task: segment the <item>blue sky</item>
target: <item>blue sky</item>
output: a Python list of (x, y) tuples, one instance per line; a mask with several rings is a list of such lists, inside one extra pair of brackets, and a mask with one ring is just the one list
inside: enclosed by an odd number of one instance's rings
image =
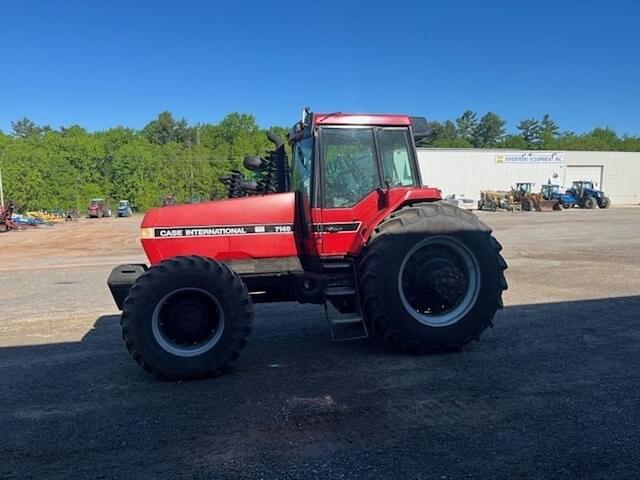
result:
[(563, 130), (583, 131), (607, 125), (622, 133), (640, 134), (640, 1), (437, 1), (312, 1), (282, 2), (252, 1), (12, 1), (0, 3), (0, 130), (9, 131), (10, 121), (26, 116), (41, 124), (59, 126), (77, 123), (93, 131), (119, 125), (141, 128), (160, 111), (167, 110), (192, 122), (216, 122), (232, 111), (253, 113), (261, 126), (293, 124), (304, 105), (316, 111), (346, 111), (408, 113), (438, 120), (453, 119), (466, 109), (497, 112), (507, 120), (511, 132), (520, 119), (550, 113)]

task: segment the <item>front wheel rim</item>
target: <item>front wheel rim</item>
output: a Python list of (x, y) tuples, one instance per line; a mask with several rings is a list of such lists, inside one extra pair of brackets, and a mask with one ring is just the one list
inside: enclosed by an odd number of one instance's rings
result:
[(479, 294), (481, 279), (479, 265), (473, 253), (464, 245), (456, 239), (446, 236), (433, 236), (414, 245), (404, 257), (398, 275), (398, 288), (402, 303), (407, 312), (421, 324), (431, 327), (444, 327), (452, 325), (461, 320), (474, 306)]
[(217, 344), (223, 334), (225, 323), (225, 316), (221, 305), (217, 298), (205, 290), (193, 287), (177, 289), (165, 295), (155, 307), (152, 317), (152, 331), (154, 339), (161, 348), (171, 354), (181, 357), (194, 357), (206, 353)]

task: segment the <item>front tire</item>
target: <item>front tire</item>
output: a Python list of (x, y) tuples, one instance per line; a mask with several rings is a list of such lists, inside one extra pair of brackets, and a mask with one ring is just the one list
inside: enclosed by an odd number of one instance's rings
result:
[(491, 324), (497, 310), (502, 308), (502, 291), (508, 289), (503, 271), (508, 267), (500, 254), (501, 246), (491, 235), (491, 230), (473, 215), (458, 208), (439, 203), (421, 204), (404, 208), (394, 213), (380, 224), (367, 247), (359, 265), (361, 294), (363, 311), (371, 329), (392, 346), (411, 353), (457, 350), (478, 337)]
[(137, 279), (124, 302), (121, 320), (123, 338), (129, 351), (137, 363), (145, 370), (164, 380), (185, 380), (209, 377), (220, 373), (226, 365), (237, 358), (250, 333), (253, 316), (253, 306), (246, 287), (238, 275), (225, 265), (209, 258), (195, 256), (170, 258), (152, 267)]
[(599, 206), (602, 209), (606, 209), (610, 207), (610, 200), (608, 197), (604, 197), (601, 202)]

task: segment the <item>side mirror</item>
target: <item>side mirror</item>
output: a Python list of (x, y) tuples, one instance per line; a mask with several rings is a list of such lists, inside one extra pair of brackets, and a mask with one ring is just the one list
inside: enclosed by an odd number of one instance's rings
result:
[(264, 168), (266, 162), (262, 158), (258, 156), (245, 156), (243, 163), (244, 167), (251, 171), (258, 171)]
[(429, 137), (433, 134), (433, 129), (429, 125), (427, 121), (424, 117), (411, 117), (413, 137), (415, 142), (418, 142), (423, 139)]

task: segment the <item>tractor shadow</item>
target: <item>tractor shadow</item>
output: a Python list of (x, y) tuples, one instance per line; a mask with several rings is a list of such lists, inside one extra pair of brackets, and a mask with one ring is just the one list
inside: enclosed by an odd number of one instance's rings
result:
[[(497, 316), (495, 327), (461, 353), (415, 356), (393, 353), (374, 340), (331, 343), (321, 308), (289, 304), (257, 306), (254, 335), (236, 363), (224, 375), (209, 380), (167, 383), (155, 380), (136, 365), (122, 344), (118, 314), (102, 316), (79, 342), (0, 348), (0, 423), (2, 430), (0, 478), (95, 478), (97, 467), (112, 478), (167, 478), (168, 472), (208, 472), (201, 478), (239, 477), (247, 465), (259, 465), (268, 458), (281, 468), (274, 477), (285, 477), (288, 467), (316, 459), (345, 474), (355, 468), (352, 460), (363, 452), (383, 470), (398, 452), (420, 447), (429, 458), (429, 468), (441, 475), (487, 469), (487, 477), (509, 464), (509, 478), (525, 478), (532, 459), (543, 458), (555, 469), (583, 470), (581, 459), (597, 458), (611, 478), (622, 478), (616, 466), (623, 467), (633, 446), (623, 439), (637, 438), (638, 409), (634, 409), (640, 382), (640, 330), (638, 326), (640, 296), (507, 307)], [(423, 469), (426, 456), (407, 456), (406, 472)], [(627, 448), (608, 449), (611, 438)], [(515, 447), (496, 457), (506, 443)], [(333, 463), (334, 452), (348, 452)], [(131, 448), (138, 438), (145, 441)]]
[[(333, 371), (339, 376), (348, 375), (356, 369), (379, 370), (440, 366), (454, 366), (472, 361), (517, 363), (524, 357), (544, 352), (561, 356), (578, 355), (586, 346), (603, 347), (609, 345), (619, 351), (633, 339), (640, 340), (636, 322), (640, 306), (640, 296), (527, 305), (507, 306), (496, 315), (495, 328), (486, 330), (479, 342), (473, 342), (461, 352), (415, 356), (392, 351), (381, 341), (375, 338), (338, 342), (331, 341), (328, 325), (321, 307), (291, 303), (257, 305), (253, 332), (239, 359), (225, 372), (239, 380), (244, 377), (250, 382), (257, 374), (262, 379), (294, 374), (308, 379), (315, 372), (329, 373)], [(122, 342), (118, 315), (104, 315), (96, 320), (92, 329), (85, 334), (81, 341), (28, 346), (0, 347), (0, 371), (9, 379), (20, 372), (29, 371), (36, 375), (58, 365), (70, 364), (64, 369), (67, 377), (80, 376), (79, 382), (90, 365), (90, 375), (118, 383), (143, 380), (157, 382), (142, 372), (129, 356)], [(635, 345), (632, 354), (637, 355)]]

